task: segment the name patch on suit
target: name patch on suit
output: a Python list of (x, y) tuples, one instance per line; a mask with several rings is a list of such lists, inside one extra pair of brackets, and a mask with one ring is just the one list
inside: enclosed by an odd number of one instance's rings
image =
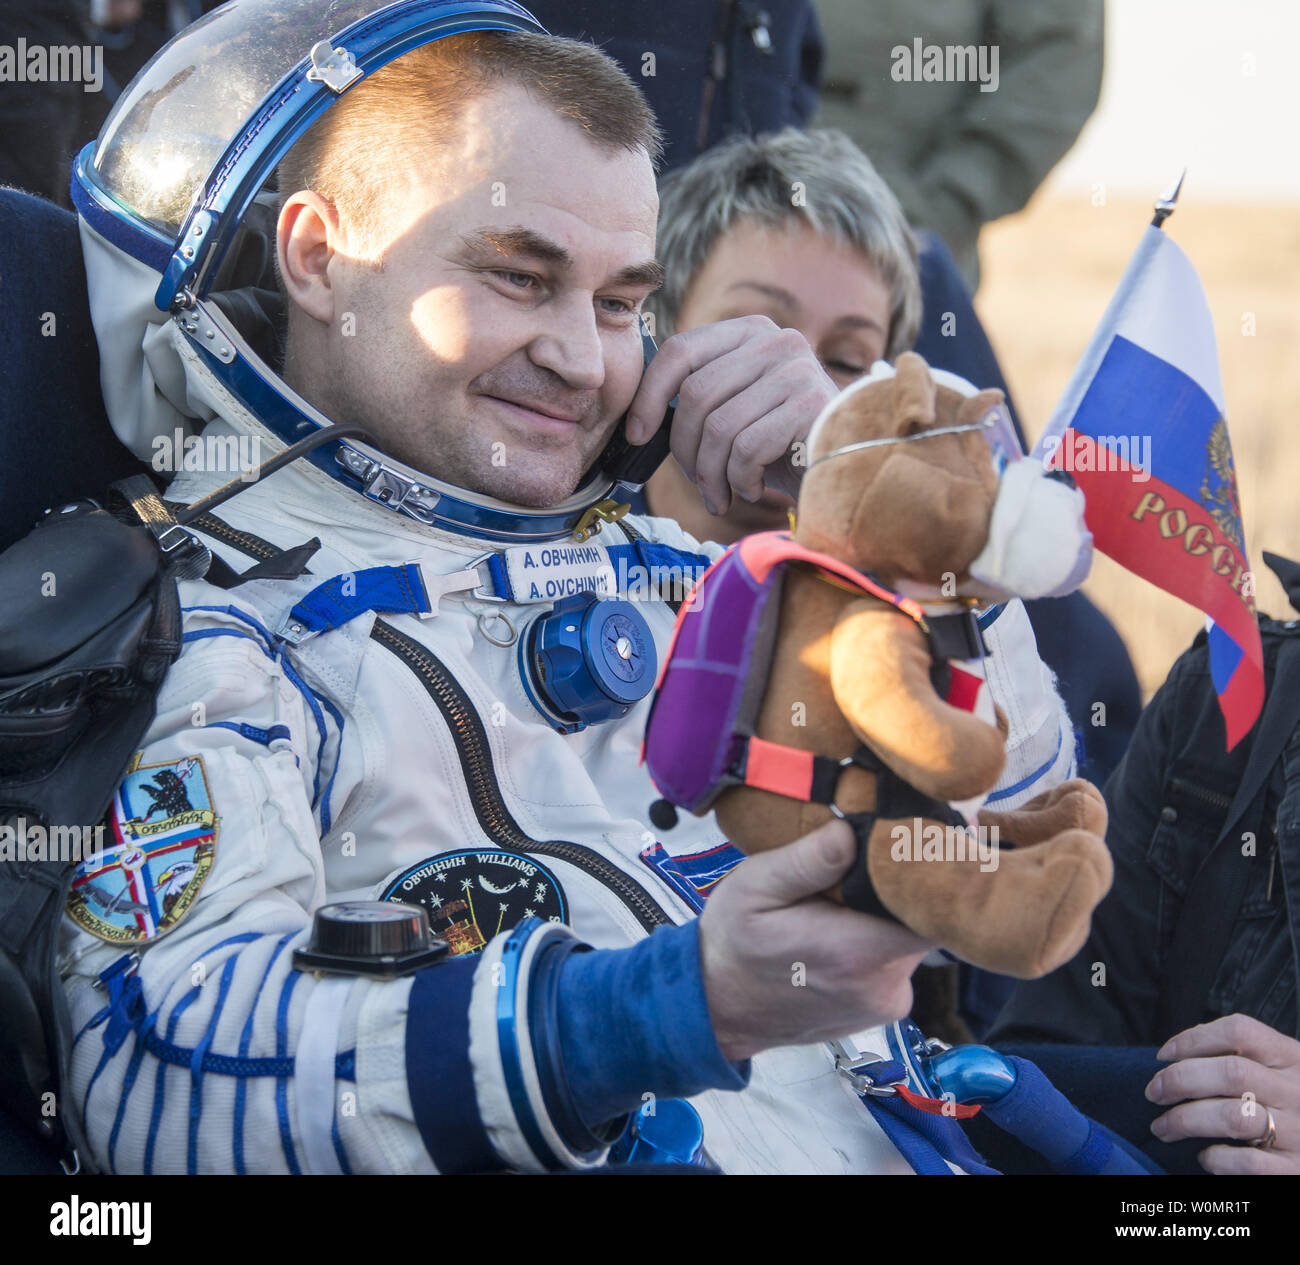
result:
[(496, 935), (511, 930), (526, 917), (535, 916), (551, 922), (567, 922), (567, 903), (564, 892), (552, 873), (532, 858), (501, 850), (463, 850), (430, 856), (386, 883), (380, 899), (425, 907), (433, 936), (450, 943), (452, 956), (477, 953)]

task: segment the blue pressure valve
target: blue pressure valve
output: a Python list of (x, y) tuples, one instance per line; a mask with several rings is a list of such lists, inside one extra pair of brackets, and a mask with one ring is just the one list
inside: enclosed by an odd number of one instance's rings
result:
[(529, 625), (519, 643), (520, 669), (525, 690), (535, 707), (557, 731), (567, 734), (580, 732), (585, 726), (622, 717), (653, 688), (659, 664), (651, 629), (636, 608), (626, 600), (604, 599), (589, 591), (563, 598)]
[(648, 1101), (630, 1118), (623, 1134), (611, 1149), (608, 1159), (609, 1164), (669, 1164), (677, 1166), (705, 1167), (708, 1163), (703, 1146), (703, 1125), (698, 1113), (690, 1103), (679, 1099)]

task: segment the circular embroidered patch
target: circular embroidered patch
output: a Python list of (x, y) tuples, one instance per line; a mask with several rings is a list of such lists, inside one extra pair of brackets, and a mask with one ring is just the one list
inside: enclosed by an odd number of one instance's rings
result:
[(195, 756), (168, 763), (138, 766), (127, 772), (106, 817), (108, 845), (78, 864), (65, 910), (82, 928), (101, 939), (118, 944), (152, 940), (172, 929), (192, 906), (213, 865), (218, 825), (201, 757)]
[(531, 915), (553, 922), (567, 921), (567, 902), (562, 889), (552, 873), (533, 859), (503, 850), (461, 850), (430, 857), (388, 882), (381, 899), (422, 905), (428, 914), (432, 935), (449, 942), (453, 956), (480, 952), (495, 935), (511, 929)]

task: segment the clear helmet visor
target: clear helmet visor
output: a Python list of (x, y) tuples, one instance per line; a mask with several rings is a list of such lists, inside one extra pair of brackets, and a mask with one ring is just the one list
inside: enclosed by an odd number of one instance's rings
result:
[(995, 469), (1000, 476), (1007, 466), (1022, 459), (1025, 453), (1006, 403), (998, 403), (980, 420), (981, 431), (990, 449)]
[(182, 31), (141, 71), (118, 100), (102, 129), (91, 167), (91, 179), (125, 209), (169, 238), (175, 237), (214, 163), (278, 82), (308, 55), (315, 44), (383, 6), (372, 0), (233, 0)]

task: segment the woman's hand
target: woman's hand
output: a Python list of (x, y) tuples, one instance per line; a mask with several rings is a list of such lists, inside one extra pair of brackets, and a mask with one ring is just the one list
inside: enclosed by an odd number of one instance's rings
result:
[[(1152, 1122), (1152, 1133), (1165, 1142), (1191, 1138), (1224, 1138), (1238, 1144), (1216, 1143), (1198, 1154), (1200, 1165), (1211, 1173), (1300, 1173), (1300, 1042), (1254, 1019), (1238, 1013), (1176, 1034), (1158, 1051), (1157, 1058), (1173, 1061), (1153, 1078), (1144, 1092), (1151, 1102), (1176, 1105)], [(1251, 1145), (1267, 1138), (1272, 1130), (1276, 1139), (1267, 1146)]]

